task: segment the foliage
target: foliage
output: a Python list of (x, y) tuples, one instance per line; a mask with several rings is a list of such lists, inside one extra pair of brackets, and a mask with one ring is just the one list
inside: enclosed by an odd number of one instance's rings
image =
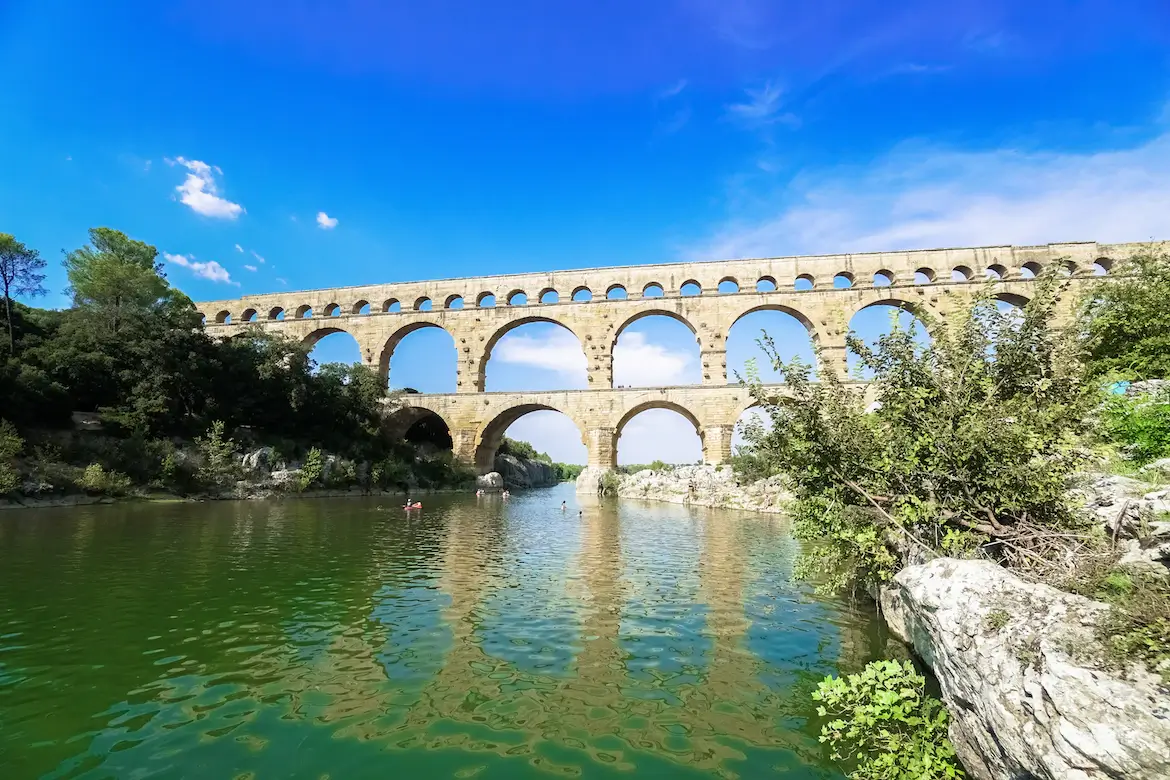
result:
[(16, 469), (15, 460), (23, 448), (24, 442), (12, 424), (6, 420), (0, 419), (0, 495), (8, 494), (16, 491), (20, 486), (19, 474)]
[(1151, 245), (1137, 255), (1117, 263), (1110, 276), (1087, 290), (1081, 300), (1079, 331), (1083, 332), (1082, 347), (1087, 368), (1092, 376), (1114, 375), (1131, 379), (1170, 378), (1170, 285), (1170, 254), (1163, 245)]
[(78, 485), (87, 492), (104, 495), (117, 496), (124, 495), (130, 487), (130, 480), (128, 476), (119, 472), (105, 469), (98, 463), (92, 463), (85, 468)]
[(1107, 438), (1121, 445), (1127, 458), (1139, 464), (1144, 464), (1160, 458), (1170, 456), (1170, 385), (1156, 394), (1146, 394), (1133, 397), (1114, 395), (1107, 399), (1100, 413), (1101, 426)]
[(1130, 568), (1099, 564), (1092, 564), (1082, 567), (1062, 585), (1069, 591), (1110, 604), (1110, 614), (1097, 625), (1098, 638), (1109, 653), (1109, 661), (1120, 667), (1135, 661), (1144, 665), (1151, 671), (1159, 671), (1170, 683), (1170, 668), (1160, 668), (1170, 662), (1170, 584), (1164, 576), (1144, 568)]
[(127, 315), (155, 306), (169, 290), (161, 271), (161, 264), (156, 261), (158, 253), (154, 246), (130, 238), (120, 231), (100, 227), (89, 230), (91, 243), (67, 254), (64, 262), (74, 301), (77, 306), (95, 311), (99, 320), (108, 324), (112, 332), (117, 332)]
[(850, 333), (847, 343), (873, 375), (871, 407), (863, 390), (844, 384), (832, 374), (810, 382), (807, 367), (797, 362), (784, 364), (767, 335), (760, 344), (787, 384), (788, 396), (776, 397), (754, 377), (747, 378), (752, 395), (772, 421), (770, 429), (757, 420), (744, 425), (744, 444), (736, 464), (746, 479), (787, 473), (797, 498), (795, 532), (804, 539), (825, 541), (811, 550), (800, 568), (804, 575), (824, 575), (824, 589), (873, 585), (891, 577), (915, 550), (978, 550), (1011, 566), (1046, 566), (1046, 546), (1076, 536), (1080, 521), (1066, 501), (1065, 484), (1081, 459), (1075, 441), (1087, 402), (1076, 365), (1060, 336), (1049, 327), (1059, 279), (1050, 275), (1036, 281), (1035, 296), (1020, 316), (997, 310), (987, 290), (966, 309), (955, 313), (947, 325), (927, 321), (934, 339), (922, 347), (909, 330), (896, 327), (871, 347)]
[(902, 664), (887, 660), (871, 662), (861, 673), (842, 678), (826, 678), (812, 695), (819, 703), (818, 715), (833, 718), (822, 727), (820, 740), (830, 744), (832, 758), (850, 767), (850, 777), (856, 780), (928, 780), (965, 777), (947, 735), (948, 714), (939, 701), (926, 694), (924, 678), (917, 674), (909, 660)]
[(528, 442), (504, 437), (497, 451), (497, 455), (511, 455), (518, 458), (550, 464), (558, 480), (565, 481), (576, 480), (585, 466), (555, 462), (548, 454), (539, 452)]
[(303, 491), (321, 483), (323, 474), (322, 452), (316, 447), (312, 447), (308, 452), (301, 467), (298, 484), (298, 489)]
[(225, 434), (225, 427), (222, 421), (216, 420), (204, 437), (196, 438), (195, 442), (201, 461), (197, 471), (197, 479), (207, 487), (223, 491), (234, 486), (239, 476), (239, 468), (237, 460), (237, 448), (235, 442)]
[(617, 473), (611, 470), (607, 470), (600, 477), (598, 483), (598, 490), (599, 494), (604, 496), (617, 495), (620, 485), (620, 479)]
[(39, 296), (47, 292), (43, 285), (45, 276), (42, 272), (46, 264), (35, 249), (30, 249), (10, 234), (0, 233), (0, 292), (3, 296), (5, 308), (5, 320), (8, 337), (9, 352), (15, 354), (15, 344), (12, 305), (14, 296)]
[(574, 481), (578, 478), (585, 467), (583, 465), (554, 462), (552, 465), (557, 478), (559, 482)]

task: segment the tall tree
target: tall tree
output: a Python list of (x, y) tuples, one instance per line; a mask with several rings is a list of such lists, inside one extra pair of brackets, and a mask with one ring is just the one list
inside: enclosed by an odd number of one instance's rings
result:
[(89, 230), (91, 244), (66, 254), (65, 265), (75, 305), (99, 312), (109, 321), (112, 331), (116, 333), (128, 314), (154, 306), (166, 295), (168, 285), (162, 273), (162, 265), (156, 261), (158, 253), (154, 246), (130, 238), (121, 232), (110, 228), (99, 227)]
[(38, 296), (47, 292), (43, 285), (45, 275), (41, 272), (46, 264), (37, 250), (29, 248), (10, 234), (0, 233), (0, 282), (3, 286), (3, 294), (10, 352), (15, 353), (15, 344), (11, 301), (15, 295)]

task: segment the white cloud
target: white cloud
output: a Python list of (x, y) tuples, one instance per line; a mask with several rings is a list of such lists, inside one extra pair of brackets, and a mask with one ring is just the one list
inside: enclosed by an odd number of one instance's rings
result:
[(728, 105), (726, 109), (728, 117), (747, 126), (756, 127), (777, 122), (795, 123), (796, 117), (789, 113), (781, 114), (783, 90), (769, 81), (761, 89), (745, 89), (748, 98), (745, 102)]
[(584, 465), (587, 461), (587, 449), (582, 440), (582, 434), (574, 422), (563, 414), (553, 411), (537, 411), (523, 416), (507, 429), (506, 434), (509, 438), (529, 442), (540, 452), (545, 452), (557, 462), (572, 463)]
[(652, 386), (668, 386), (691, 383), (694, 371), (694, 357), (688, 353), (672, 351), (658, 344), (647, 343), (645, 333), (630, 331), (622, 334), (614, 349), (614, 365), (613, 381), (615, 386), (647, 387)]
[(244, 252), (244, 250), (240, 244), (236, 243), (234, 246), (237, 252), (242, 253)]
[(1167, 238), (1170, 230), (1170, 131), (1135, 147), (1086, 153), (1053, 153), (1005, 149), (973, 152), (953, 150), (912, 142), (904, 143), (870, 165), (801, 174), (773, 197), (764, 197), (751, 216), (734, 217), (716, 229), (710, 239), (689, 255), (695, 258), (757, 257), (797, 254), (904, 250), (926, 248), (1081, 241), (1120, 242)]
[(329, 217), (324, 211), (317, 212), (316, 221), (319, 227), (327, 230), (335, 228), (338, 224), (338, 218)]
[(246, 264), (242, 268), (251, 272), (255, 272), (259, 269), (255, 266)]
[(178, 157), (174, 159), (165, 159), (169, 166), (181, 165), (189, 171), (183, 183), (176, 187), (180, 202), (201, 215), (216, 218), (235, 219), (246, 210), (239, 204), (220, 197), (219, 190), (213, 172), (222, 176), (222, 170), (216, 166), (211, 166), (204, 162)]
[(507, 363), (543, 369), (585, 379), (587, 368), (586, 360), (576, 336), (564, 328), (553, 327), (545, 334), (538, 336), (515, 333), (505, 335), (492, 350), (492, 359)]
[(251, 253), (252, 255), (259, 263), (264, 264), (266, 263), (266, 259), (254, 250), (252, 250)]
[(193, 256), (189, 257), (183, 255), (164, 253), (164, 257), (169, 263), (190, 269), (196, 276), (213, 282), (231, 284), (239, 287), (239, 283), (232, 280), (228, 271), (216, 261), (202, 262), (195, 260)]
[(678, 82), (660, 91), (656, 97), (658, 101), (667, 100), (680, 94), (688, 85), (687, 79), (680, 79)]
[(148, 159), (144, 163), (144, 172), (149, 172), (152, 167), (152, 160)]
[(287, 286), (287, 280), (283, 278), (277, 276), (276, 281), (283, 285)]
[(694, 463), (702, 458), (701, 441), (693, 425), (676, 412), (664, 409), (651, 409), (637, 415), (626, 424), (618, 440), (618, 464), (647, 464), (659, 459), (668, 463)]

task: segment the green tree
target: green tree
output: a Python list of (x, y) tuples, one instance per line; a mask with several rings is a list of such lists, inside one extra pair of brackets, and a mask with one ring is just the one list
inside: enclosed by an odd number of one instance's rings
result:
[(117, 332), (128, 315), (156, 305), (168, 291), (168, 285), (162, 273), (162, 265), (156, 261), (158, 253), (154, 246), (130, 238), (120, 231), (101, 227), (89, 230), (91, 243), (67, 254), (64, 262), (75, 305), (97, 312), (109, 325), (112, 332)]
[(1080, 324), (1085, 363), (1092, 376), (1116, 375), (1128, 379), (1170, 378), (1170, 254), (1163, 245), (1154, 245), (1128, 259), (1118, 262), (1109, 277), (1103, 278), (1085, 292), (1081, 301)]
[(47, 291), (42, 284), (46, 276), (41, 272), (45, 267), (45, 262), (36, 250), (29, 248), (10, 234), (0, 233), (0, 283), (4, 299), (6, 324), (7, 328), (10, 354), (16, 355), (12, 306), (14, 297), (18, 295), (31, 296), (44, 295)]
[(871, 347), (851, 333), (847, 343), (873, 375), (871, 408), (864, 390), (846, 385), (830, 374), (812, 383), (803, 364), (783, 364), (770, 340), (763, 340), (764, 350), (785, 379), (789, 396), (780, 398), (752, 379), (751, 393), (771, 419), (772, 426), (746, 425), (739, 467), (756, 477), (787, 473), (796, 494), (794, 533), (826, 544), (813, 547), (801, 564), (802, 575), (824, 578), (823, 590), (872, 585), (890, 578), (918, 548), (958, 555), (978, 550), (1009, 565), (1045, 567), (1055, 545), (1080, 523), (1066, 500), (1066, 482), (1080, 461), (1075, 442), (1087, 405), (1078, 366), (1050, 324), (1060, 281), (1050, 276), (1037, 281), (1035, 296), (1019, 318), (998, 310), (986, 293), (945, 324), (928, 322), (933, 338), (926, 347), (917, 343), (912, 332), (897, 327)]

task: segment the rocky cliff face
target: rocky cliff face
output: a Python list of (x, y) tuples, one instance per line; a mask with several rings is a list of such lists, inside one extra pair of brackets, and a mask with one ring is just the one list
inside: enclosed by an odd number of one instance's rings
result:
[(692, 504), (700, 506), (734, 508), (773, 513), (782, 512), (785, 504), (791, 496), (784, 488), (780, 476), (740, 486), (731, 467), (704, 466), (683, 466), (661, 471), (645, 470), (621, 477), (618, 495), (622, 497)]
[(511, 455), (497, 455), (494, 462), (494, 467), (501, 477), (504, 485), (510, 488), (529, 488), (549, 486), (557, 484), (559, 480), (551, 464), (519, 458)]
[(937, 677), (952, 718), (950, 736), (966, 768), (976, 779), (1037, 778), (1041, 780), (1152, 780), (1170, 777), (1170, 699), (1159, 678), (1138, 668), (1116, 673), (1104, 667), (1094, 627), (1108, 609), (1104, 604), (1025, 581), (990, 562), (941, 559), (903, 569), (882, 592), (881, 604), (891, 631), (912, 646)]

